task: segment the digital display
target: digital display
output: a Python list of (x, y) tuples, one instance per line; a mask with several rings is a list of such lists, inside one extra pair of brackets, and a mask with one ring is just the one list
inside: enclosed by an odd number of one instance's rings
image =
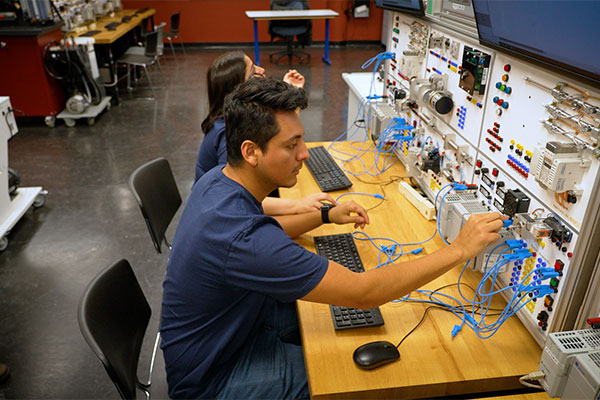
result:
[(564, 72), (568, 72), (596, 86), (600, 86), (600, 51), (598, 51), (598, 17), (600, 13), (600, 1), (578, 0), (555, 0), (551, 1), (529, 0), (473, 0), (473, 4), (480, 42), (485, 45), (531, 60), (537, 61)]

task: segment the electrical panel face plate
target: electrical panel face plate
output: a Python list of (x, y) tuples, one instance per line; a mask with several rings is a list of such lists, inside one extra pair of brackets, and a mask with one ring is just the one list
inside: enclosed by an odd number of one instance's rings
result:
[[(591, 207), (592, 193), (600, 167), (598, 143), (600, 139), (600, 91), (575, 82), (479, 44), (475, 38), (468, 39), (425, 21), (397, 13), (391, 13), (392, 25), (388, 49), (396, 58), (387, 62), (384, 79), (385, 91), (396, 112), (414, 126), (412, 141), (403, 143), (395, 152), (409, 174), (432, 203), (442, 187), (454, 181), (473, 185), (476, 202), (481, 208), (510, 214), (515, 222), (506, 232), (506, 237), (523, 240), (532, 256), (522, 261), (506, 265), (497, 278), (500, 286), (510, 287), (535, 278), (530, 272), (540, 268), (552, 268), (561, 273), (547, 282), (555, 292), (544, 296), (525, 296), (520, 300), (523, 306), (517, 314), (541, 344), (552, 330), (555, 311), (560, 305), (571, 269), (571, 261), (577, 252), (580, 232)], [(464, 221), (464, 208), (455, 203), (439, 223), (450, 241), (459, 232), (446, 222), (460, 226)], [(490, 249), (471, 264), (474, 269), (483, 271)], [(393, 98), (399, 87), (408, 94), (401, 101)], [(447, 105), (452, 102), (452, 110), (447, 113)], [(492, 254), (489, 264), (497, 257)]]

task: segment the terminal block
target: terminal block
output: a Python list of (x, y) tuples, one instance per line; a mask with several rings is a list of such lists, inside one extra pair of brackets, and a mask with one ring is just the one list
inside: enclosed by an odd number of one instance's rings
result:
[(479, 200), (476, 193), (472, 190), (467, 190), (456, 193), (451, 193), (445, 196), (443, 203), (441, 205), (439, 224), (440, 224), (440, 234), (448, 240), (451, 241), (455, 240), (463, 226), (471, 215), (489, 212), (490, 208)]

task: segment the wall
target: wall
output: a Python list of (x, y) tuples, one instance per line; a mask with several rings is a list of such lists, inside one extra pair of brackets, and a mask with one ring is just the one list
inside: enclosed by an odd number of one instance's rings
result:
[[(170, 15), (178, 12), (182, 12), (180, 32), (184, 43), (251, 43), (253, 39), (253, 22), (245, 15), (245, 11), (252, 10), (269, 10), (269, 0), (136, 0), (122, 0), (124, 8), (133, 9), (138, 9), (147, 7), (157, 9), (154, 18), (156, 24), (169, 20)], [(345, 10), (351, 8), (353, 2), (349, 0), (309, 0), (311, 9), (331, 9), (336, 11), (341, 15), (332, 20), (330, 26), (330, 40), (335, 43), (358, 41), (380, 41), (383, 11), (375, 6), (372, 0), (370, 7), (370, 17), (365, 19), (346, 18)], [(313, 24), (313, 41), (325, 41), (325, 20), (316, 20)], [(267, 21), (258, 22), (260, 42), (270, 42), (270, 37), (267, 32)]]

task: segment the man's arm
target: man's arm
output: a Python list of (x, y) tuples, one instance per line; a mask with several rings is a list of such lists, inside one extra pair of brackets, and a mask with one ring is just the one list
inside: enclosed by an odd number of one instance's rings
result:
[(498, 232), (503, 225), (501, 216), (497, 213), (475, 215), (470, 218), (455, 241), (449, 246), (444, 247), (427, 256), (382, 268), (367, 271), (363, 273), (355, 273), (332, 261), (329, 262), (328, 270), (321, 281), (303, 300), (366, 309), (375, 307), (401, 297), (419, 288), (443, 274), (458, 264), (466, 261), (478, 255), (486, 246), (499, 238)]
[[(321, 210), (302, 214), (278, 216), (274, 217), (280, 224), (288, 235), (293, 238), (296, 237), (322, 225)], [(333, 208), (329, 212), (329, 218), (332, 223), (341, 224), (353, 223), (355, 228), (363, 227), (370, 222), (366, 210), (353, 201), (349, 201)]]
[(321, 201), (327, 201), (333, 204), (337, 204), (333, 198), (329, 194), (323, 193), (315, 193), (300, 199), (288, 199), (272, 197), (266, 197), (262, 202), (264, 213), (271, 216), (307, 213), (311, 211), (318, 211), (322, 205)]

